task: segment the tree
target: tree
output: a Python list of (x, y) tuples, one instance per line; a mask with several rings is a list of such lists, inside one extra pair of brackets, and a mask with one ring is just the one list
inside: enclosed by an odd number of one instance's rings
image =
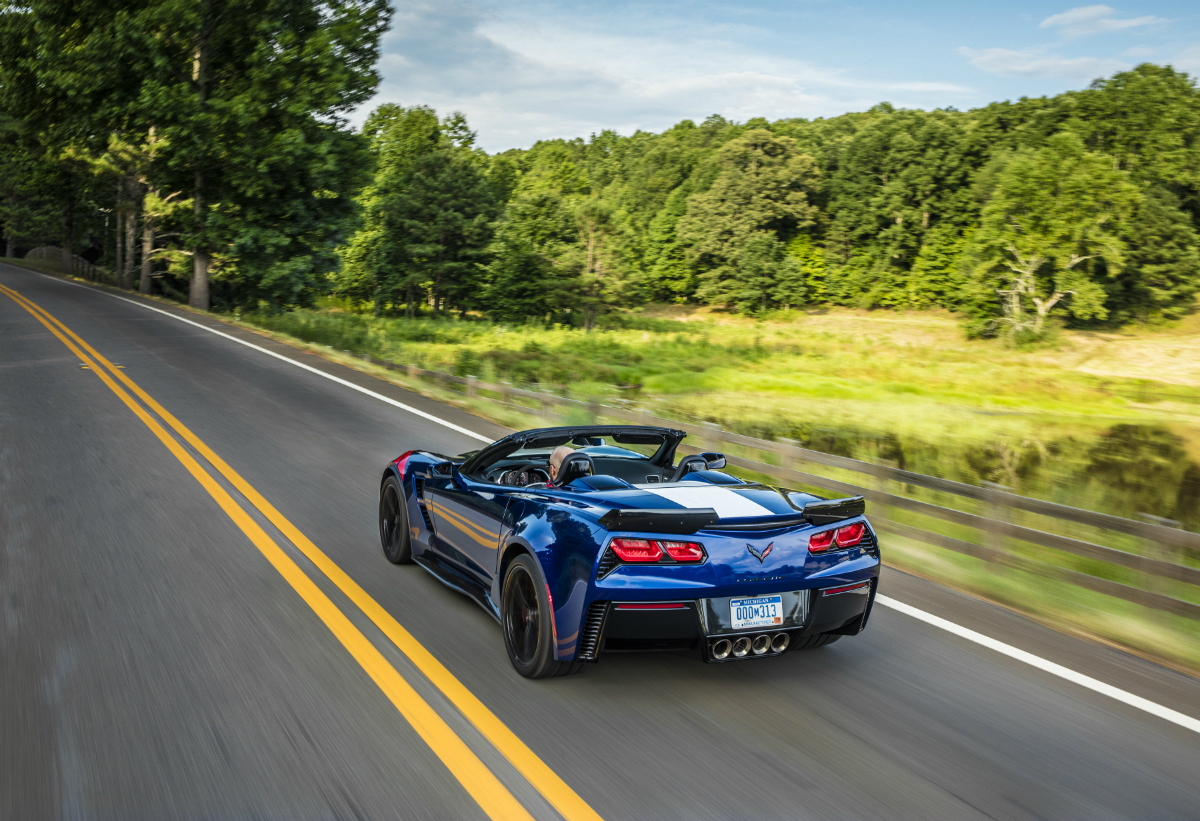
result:
[(1051, 138), (1043, 150), (1016, 152), (998, 176), (996, 186), (983, 210), (980, 228), (973, 237), (982, 284), (1000, 296), (1001, 319), (1011, 333), (1040, 333), (1050, 312), (1061, 303), (1069, 315), (1079, 319), (1106, 318), (1107, 284), (1126, 262), (1126, 248), (1118, 228), (1139, 203), (1139, 193), (1126, 174), (1115, 169), (1112, 158), (1086, 151), (1080, 137), (1066, 131)]
[[(404, 261), (396, 273), (406, 283), (417, 281), (428, 282), (434, 314), (439, 316), (444, 306), (464, 311), (479, 306), (478, 298), (483, 288), (483, 266), (491, 236), (490, 224), (496, 213), (496, 205), (486, 178), (475, 164), (458, 148), (444, 148), (416, 159), (404, 180), (402, 193), (387, 205), (387, 224), (395, 227), (394, 240), (404, 246)], [(395, 287), (389, 287), (389, 272), (383, 275), (380, 289), (394, 294)]]
[(579, 272), (568, 260), (578, 241), (578, 230), (574, 216), (561, 197), (552, 193), (521, 194), (509, 202), (497, 226), (489, 271), (491, 283), (486, 296), (486, 312), (497, 321), (514, 322), (545, 318), (548, 314), (577, 305)]
[(762, 232), (770, 232), (777, 239), (789, 239), (796, 232), (812, 224), (817, 211), (809, 199), (819, 180), (819, 173), (813, 158), (799, 153), (795, 140), (789, 137), (777, 137), (765, 129), (753, 129), (725, 144), (715, 157), (718, 174), (708, 190), (690, 196), (686, 215), (678, 222), (678, 235), (688, 246), (688, 259), (703, 270), (697, 296), (713, 304), (739, 303), (736, 269), (748, 242)]
[[(7, 111), (29, 111), (32, 125), (49, 145), (97, 148), (114, 131), (131, 141), (155, 128), (162, 143), (151, 177), (163, 191), (189, 191), (193, 212), (186, 239), (194, 262), (189, 301), (198, 308), (209, 308), (209, 261), (215, 252), (227, 259), (228, 292), (235, 302), (265, 298), (286, 303), (310, 291), (316, 274), (330, 263), (325, 248), (342, 227), (350, 191), (356, 186), (353, 140), (339, 117), (371, 96), (379, 79), (373, 67), (390, 14), (385, 0), (350, 0), (332, 5), (311, 0), (241, 0), (218, 3), (213, 0), (4, 0), (0, 15), (0, 93)], [(299, 218), (299, 231), (287, 223)]]
[(1200, 237), (1187, 213), (1180, 208), (1180, 199), (1164, 187), (1153, 187), (1146, 195), (1136, 213), (1121, 232), (1128, 249), (1126, 266), (1119, 276), (1119, 291), (1113, 294), (1114, 308), (1120, 317), (1144, 320), (1157, 316), (1175, 320), (1194, 304), (1195, 296), (1200, 289)]

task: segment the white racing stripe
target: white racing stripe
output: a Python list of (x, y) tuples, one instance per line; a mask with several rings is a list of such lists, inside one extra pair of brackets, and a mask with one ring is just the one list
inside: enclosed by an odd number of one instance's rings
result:
[(1200, 720), (1186, 715), (1057, 664), (891, 598), (883, 595), (876, 595), (876, 602), (1016, 660), (1161, 718), (1200, 734)]
[[(876, 596), (877, 603), (1043, 671), (1200, 734), (1200, 720), (1186, 715), (1057, 664), (881, 594)], [(194, 326), (303, 369), (408, 412), (483, 442), (493, 441), (484, 436), (297, 361), (141, 301), (124, 298), (102, 289), (87, 288)], [(714, 487), (645, 489), (686, 507), (711, 507), (723, 518), (770, 515), (771, 511), (727, 489)], [(41, 274), (51, 280), (86, 287), (68, 280)]]
[[(369, 396), (412, 414), (433, 422), (482, 442), (490, 443), (494, 440), (435, 416), (308, 365), (191, 320), (142, 302), (118, 296), (105, 290), (89, 288), (114, 298), (161, 314), (230, 340)], [(75, 285), (80, 284), (41, 274), (49, 279)]]
[(687, 508), (713, 508), (720, 518), (736, 518), (766, 516), (774, 515), (771, 510), (727, 488), (699, 485), (692, 487), (670, 487), (662, 488), (653, 485), (641, 487), (647, 491)]

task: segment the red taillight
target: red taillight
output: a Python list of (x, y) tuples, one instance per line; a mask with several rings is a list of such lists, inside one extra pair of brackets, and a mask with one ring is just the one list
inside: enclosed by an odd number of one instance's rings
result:
[(860, 544), (866, 533), (866, 526), (861, 521), (832, 530), (828, 530), (813, 534), (809, 538), (809, 553), (816, 553), (826, 552), (834, 548), (836, 541), (836, 549), (846, 549)]
[(862, 522), (858, 522), (839, 528), (836, 532), (836, 542), (840, 548), (848, 548), (856, 545), (861, 542), (865, 532), (865, 526)]
[(697, 543), (670, 541), (658, 541), (657, 543), (674, 561), (682, 563), (691, 563), (704, 562), (706, 555), (703, 546)]
[(827, 551), (832, 547), (836, 531), (830, 530), (812, 534), (809, 538), (809, 549), (810, 553), (817, 553)]
[(612, 550), (623, 562), (638, 563), (657, 563), (666, 555), (676, 563), (703, 563), (707, 557), (704, 547), (697, 543), (677, 541), (653, 540), (630, 538), (615, 538), (609, 543)]
[(664, 553), (656, 542), (642, 539), (622, 538), (616, 538), (611, 541), (610, 546), (615, 554), (623, 561), (645, 563), (658, 562)]

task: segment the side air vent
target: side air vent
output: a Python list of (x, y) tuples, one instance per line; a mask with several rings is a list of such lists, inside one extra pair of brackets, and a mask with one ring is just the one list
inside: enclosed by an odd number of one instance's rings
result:
[(860, 546), (875, 558), (879, 558), (879, 550), (877, 541), (875, 536), (869, 527), (865, 530)]
[(426, 506), (424, 495), (424, 478), (419, 476), (413, 476), (414, 494), (417, 500), (426, 528), (429, 533), (434, 533), (434, 525)]
[(610, 602), (598, 601), (592, 603), (588, 611), (583, 628), (576, 658), (581, 661), (596, 661), (599, 645)]
[(606, 547), (598, 565), (597, 575), (597, 579), (602, 579), (611, 572), (617, 565), (617, 558), (610, 547)]

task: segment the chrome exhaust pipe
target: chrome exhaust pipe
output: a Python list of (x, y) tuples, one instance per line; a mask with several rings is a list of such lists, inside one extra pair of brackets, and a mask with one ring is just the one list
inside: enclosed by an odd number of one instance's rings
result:
[(723, 660), (727, 658), (733, 650), (733, 644), (727, 639), (720, 639), (712, 645), (712, 655), (714, 659)]
[(733, 646), (733, 653), (735, 657), (741, 658), (747, 656), (751, 649), (751, 640), (747, 637), (744, 637), (737, 639)]
[(770, 636), (766, 635), (760, 635), (754, 638), (752, 646), (753, 653), (756, 655), (761, 655), (767, 652), (772, 647), (772, 641)]
[(787, 633), (780, 633), (775, 635), (772, 641), (771, 646), (772, 650), (777, 653), (781, 653), (785, 651), (790, 642), (790, 635)]

